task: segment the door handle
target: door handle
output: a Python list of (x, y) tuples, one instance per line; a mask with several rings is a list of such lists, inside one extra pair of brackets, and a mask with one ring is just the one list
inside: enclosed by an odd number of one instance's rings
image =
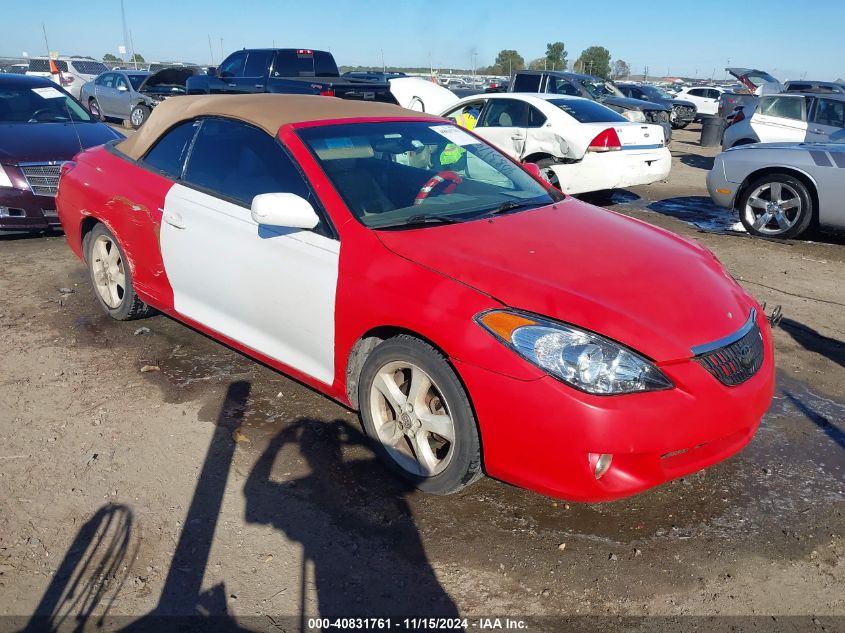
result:
[(817, 129), (810, 130), (810, 132), (818, 134), (824, 134), (824, 131), (820, 129), (817, 128)]
[(237, 87), (237, 84), (235, 83), (227, 83), (227, 86), (232, 87)]
[(257, 84), (256, 83), (255, 88), (262, 89), (264, 88), (264, 85), (262, 84)]
[(163, 220), (168, 224), (178, 229), (182, 230), (186, 228), (182, 218), (181, 214), (173, 212), (165, 212), (163, 216)]
[(525, 138), (525, 136), (519, 133), (515, 134), (511, 137), (514, 140), (524, 140)]

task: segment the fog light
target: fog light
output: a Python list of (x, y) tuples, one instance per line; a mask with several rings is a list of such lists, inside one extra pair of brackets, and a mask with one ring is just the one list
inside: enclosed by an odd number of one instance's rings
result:
[(0, 218), (5, 217), (25, 217), (25, 212), (23, 209), (0, 206)]
[(612, 459), (612, 454), (601, 454), (595, 465), (595, 469), (594, 473), (597, 480), (601, 478), (608, 470), (611, 465)]

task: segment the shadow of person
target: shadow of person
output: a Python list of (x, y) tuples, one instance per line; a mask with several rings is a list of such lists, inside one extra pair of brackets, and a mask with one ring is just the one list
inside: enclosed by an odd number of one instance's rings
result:
[[(439, 582), (429, 562), (405, 496), (414, 487), (386, 471), (374, 454), (372, 441), (357, 429), (340, 420), (330, 423), (301, 419), (279, 433), (270, 443), (250, 473), (244, 488), (247, 522), (272, 526), (303, 547), (300, 582), (300, 619), (318, 614), (322, 618), (349, 617), (458, 617), (458, 609)], [(274, 463), (287, 445), (295, 445), (310, 467), (310, 474), (292, 481), (274, 481), (272, 477)], [(316, 599), (318, 609), (311, 604)]]
[(44, 631), (81, 631), (87, 628), (89, 619), (96, 619), (100, 625), (108, 615), (111, 604), (119, 593), (132, 567), (137, 554), (138, 542), (133, 544), (133, 513), (126, 505), (108, 504), (99, 509), (79, 530), (23, 631), (27, 632)]

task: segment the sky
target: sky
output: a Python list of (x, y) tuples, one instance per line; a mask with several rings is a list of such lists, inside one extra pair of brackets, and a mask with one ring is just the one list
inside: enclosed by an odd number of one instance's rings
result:
[[(841, 52), (842, 26), (845, 22), (845, 1), (826, 0), (822, 6), (793, 0), (710, 0), (704, 3), (646, 3), (616, 0), (526, 2), (491, 0), (481, 2), (393, 0), (147, 0), (137, 2), (125, 1), (126, 19), (136, 51), (148, 61), (182, 60), (203, 64), (219, 64), (222, 56), (242, 47), (297, 47), (331, 50), (339, 65), (385, 65), (401, 67), (468, 68), (491, 65), (500, 49), (516, 49), (527, 61), (544, 55), (547, 42), (564, 41), (571, 64), (588, 45), (608, 47), (613, 58), (627, 61), (636, 75), (647, 65), (649, 74), (724, 79), (726, 65), (762, 68), (782, 80), (803, 77), (827, 81), (845, 76), (845, 56)], [(45, 24), (51, 51), (102, 58), (107, 51), (116, 54), (123, 41), (120, 0), (89, 2), (0, 0), (4, 26), (0, 56), (44, 55), (46, 50), (41, 26)]]

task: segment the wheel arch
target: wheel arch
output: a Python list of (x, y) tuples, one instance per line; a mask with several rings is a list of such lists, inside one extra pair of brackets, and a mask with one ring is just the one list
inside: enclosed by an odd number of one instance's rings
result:
[(521, 162), (531, 162), (533, 163), (545, 159), (555, 159), (555, 157), (547, 152), (539, 151), (535, 151), (524, 158)]
[(734, 208), (740, 212), (739, 205), (742, 197), (751, 184), (763, 176), (775, 174), (782, 174), (796, 178), (803, 183), (807, 187), (812, 199), (813, 205), (813, 222), (818, 222), (818, 216), (819, 202), (817, 185), (815, 181), (809, 174), (802, 170), (791, 166), (768, 166), (751, 172), (747, 175), (738, 189), (734, 201)]
[(87, 261), (88, 248), (87, 241), (88, 237), (97, 224), (103, 223), (97, 218), (93, 216), (86, 216), (82, 221), (80, 227), (80, 243), (82, 248), (83, 260)]

